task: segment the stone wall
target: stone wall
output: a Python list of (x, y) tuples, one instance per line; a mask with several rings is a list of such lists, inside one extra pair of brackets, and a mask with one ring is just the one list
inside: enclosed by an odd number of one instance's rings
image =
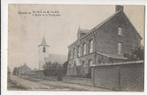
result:
[(93, 85), (95, 86), (102, 87), (114, 90), (129, 91), (143, 91), (144, 87), (144, 66), (143, 61), (134, 61), (136, 62), (132, 62), (127, 64), (120, 64), (122, 63), (117, 64), (113, 63), (115, 64), (108, 64), (96, 66), (92, 68), (92, 75)]

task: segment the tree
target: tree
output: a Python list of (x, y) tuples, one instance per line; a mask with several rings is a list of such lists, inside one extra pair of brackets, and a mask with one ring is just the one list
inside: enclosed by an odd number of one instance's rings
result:
[(44, 68), (43, 72), (45, 76), (46, 76), (50, 75), (51, 65), (53, 63), (50, 62), (46, 62), (48, 63), (44, 63), (46, 64), (42, 67)]
[(18, 68), (16, 66), (13, 71), (13, 75), (18, 75)]
[(62, 81), (63, 77), (63, 72), (64, 74), (63, 70), (64, 72), (63, 67), (63, 65), (59, 64), (57, 66), (56, 72), (57, 70), (57, 79), (58, 81)]
[(144, 47), (140, 47), (142, 46), (138, 47), (133, 50), (132, 50), (131, 54), (126, 53), (125, 55), (124, 53), (124, 57), (127, 57), (129, 61), (130, 60), (144, 60)]
[(139, 47), (137, 48), (131, 53), (135, 55), (136, 59), (140, 60), (144, 60), (144, 47)]
[(66, 74), (67, 73), (68, 61), (66, 61), (63, 65), (63, 73)]
[(60, 67), (61, 68), (59, 63), (55, 62), (51, 63), (53, 62), (47, 62), (44, 66), (44, 70), (43, 71), (45, 76), (57, 76), (59, 72)]

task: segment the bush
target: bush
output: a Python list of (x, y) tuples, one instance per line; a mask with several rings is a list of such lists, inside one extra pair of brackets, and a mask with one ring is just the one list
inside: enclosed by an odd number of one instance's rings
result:
[(144, 60), (144, 48), (142, 47), (138, 47), (136, 48), (133, 50), (132, 50), (131, 54), (126, 53), (125, 52), (124, 57), (127, 57), (129, 61), (130, 60)]
[(43, 72), (45, 76), (58, 76), (63, 75), (63, 67), (59, 64), (57, 62), (51, 63), (52, 62), (48, 62), (44, 65), (44, 69)]

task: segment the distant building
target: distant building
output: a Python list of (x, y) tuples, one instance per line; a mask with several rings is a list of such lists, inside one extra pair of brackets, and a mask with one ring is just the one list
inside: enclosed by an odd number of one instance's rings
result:
[(30, 75), (32, 72), (31, 68), (27, 65), (25, 64), (17, 68), (18, 75)]
[(91, 71), (90, 67), (94, 65), (109, 63), (117, 62), (122, 61), (124, 61), (128, 58), (124, 57), (125, 54), (129, 54), (133, 51), (132, 50), (140, 46), (141, 40), (142, 39), (141, 37), (124, 12), (123, 11), (123, 6), (116, 6), (116, 12), (111, 16), (98, 25), (94, 27), (94, 28), (90, 30), (82, 29), (79, 28), (77, 35), (77, 40), (71, 44), (68, 48), (68, 62), (67, 75), (76, 76), (87, 76)]

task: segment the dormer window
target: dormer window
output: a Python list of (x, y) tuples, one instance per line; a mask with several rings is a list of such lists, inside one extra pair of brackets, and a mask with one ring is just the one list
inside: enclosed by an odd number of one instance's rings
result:
[(122, 28), (120, 27), (118, 27), (118, 35), (122, 36)]

